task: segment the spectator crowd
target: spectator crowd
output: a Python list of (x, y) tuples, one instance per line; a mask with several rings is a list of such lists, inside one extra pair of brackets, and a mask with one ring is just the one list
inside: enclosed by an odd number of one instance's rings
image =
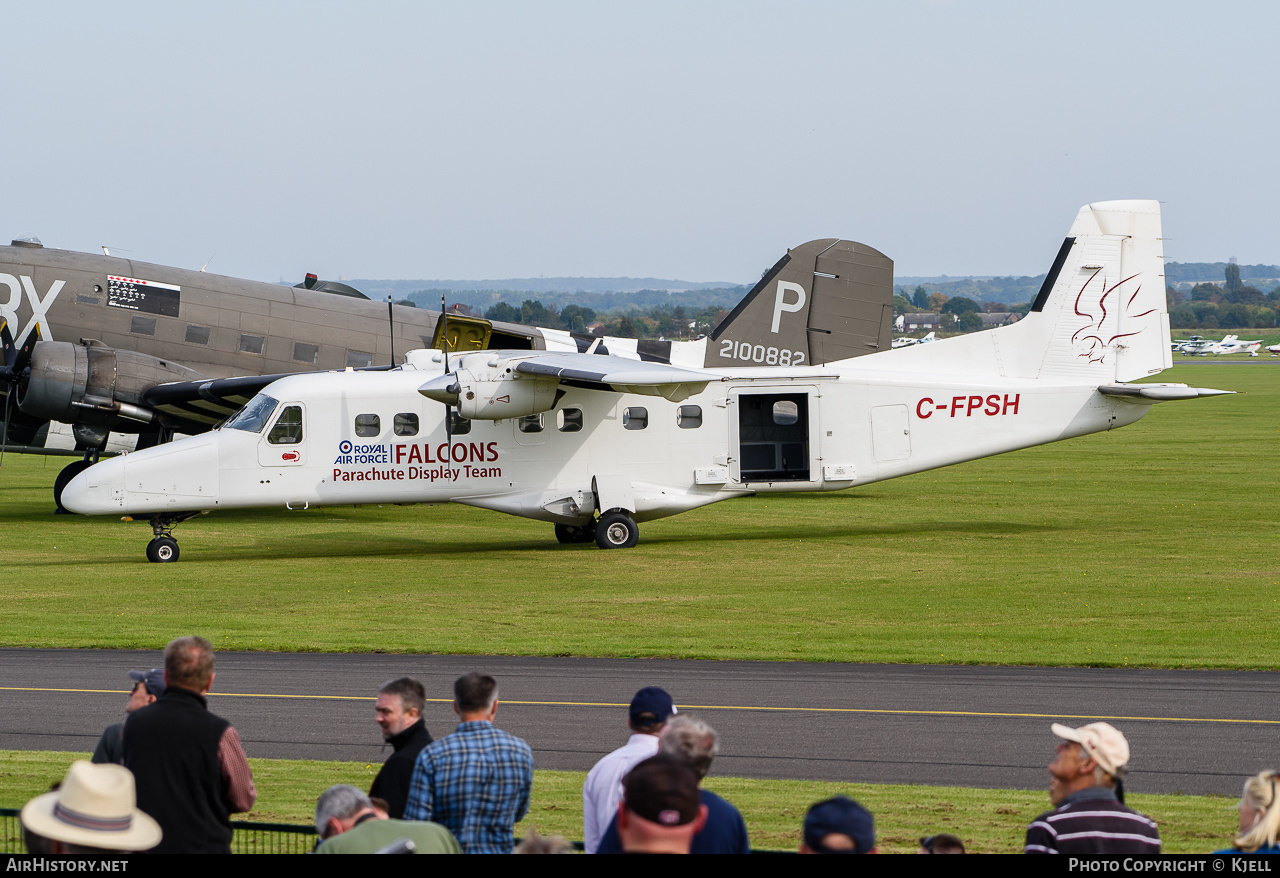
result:
[[(176, 639), (165, 649), (163, 669), (128, 672), (134, 683), (123, 722), (107, 727), (90, 761), (76, 761), (58, 787), (27, 802), (20, 815), (28, 853), (43, 855), (126, 852), (230, 853), (232, 814), (250, 810), (258, 793), (236, 729), (208, 709), (206, 698), (214, 683), (214, 652), (208, 640), (193, 636)], [(388, 681), (378, 691), (374, 717), (392, 751), (367, 793), (351, 785), (332, 785), (315, 802), (316, 854), (391, 853), (564, 853), (574, 849), (562, 838), (529, 834), (517, 847), (512, 828), (529, 812), (534, 759), (529, 744), (497, 727), (498, 684), (491, 676), (472, 672), (454, 682), (453, 709), (460, 722), (450, 734), (434, 740), (424, 723), (425, 688), (409, 676)], [(701, 786), (719, 749), (716, 731), (703, 720), (680, 714), (669, 692), (651, 685), (636, 692), (628, 708), (629, 739), (591, 768), (583, 787), (583, 838), (586, 853), (751, 853), (746, 824), (736, 806)], [(1124, 780), (1131, 754), (1125, 735), (1106, 722), (1075, 728), (1052, 723), (1057, 753), (1048, 767), (1050, 808), (1027, 827), (1024, 851), (1029, 854), (1158, 856), (1161, 843), (1156, 822), (1125, 805)], [(800, 854), (877, 854), (874, 816), (856, 801), (839, 796), (812, 804), (804, 817)], [(1238, 807), (1240, 831), (1231, 848), (1214, 853), (1280, 853), (1279, 772), (1265, 771), (1247, 781)], [(920, 838), (920, 854), (966, 853), (963, 839), (946, 832)]]

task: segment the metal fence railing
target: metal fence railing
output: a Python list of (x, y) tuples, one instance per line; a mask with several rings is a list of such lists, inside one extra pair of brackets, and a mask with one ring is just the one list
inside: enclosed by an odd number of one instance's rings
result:
[[(315, 844), (316, 832), (313, 826), (281, 823), (264, 823), (245, 821), (231, 821), (233, 831), (232, 852), (239, 854), (301, 854), (309, 852)], [(0, 808), (0, 853), (25, 853), (22, 829), (19, 818), (20, 809)]]

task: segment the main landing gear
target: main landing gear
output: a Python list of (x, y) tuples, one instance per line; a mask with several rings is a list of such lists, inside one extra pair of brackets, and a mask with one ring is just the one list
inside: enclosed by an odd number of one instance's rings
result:
[(571, 525), (555, 524), (555, 533), (557, 540), (562, 544), (577, 544), (595, 542), (601, 549), (632, 548), (638, 543), (638, 526), (631, 514), (623, 509), (614, 509), (607, 512), (594, 524), (582, 525)]
[(148, 544), (146, 550), (147, 559), (154, 563), (163, 563), (176, 562), (179, 558), (179, 547), (177, 541), (172, 535), (172, 530), (176, 525), (200, 514), (198, 511), (155, 516), (150, 521), (153, 532), (153, 538)]

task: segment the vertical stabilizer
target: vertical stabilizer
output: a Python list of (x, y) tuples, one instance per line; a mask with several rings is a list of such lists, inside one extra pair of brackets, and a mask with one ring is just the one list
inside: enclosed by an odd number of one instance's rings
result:
[(1130, 200), (1093, 203), (1082, 207), (1029, 315), (1018, 327), (1022, 332), (1041, 335), (1044, 346), (1036, 377), (1096, 379), (1101, 382), (1129, 381), (1155, 374), (1171, 366), (1170, 335), (1166, 304), (1159, 202)]
[(708, 368), (815, 365), (888, 350), (891, 342), (893, 262), (877, 250), (857, 242), (822, 238), (792, 249), (772, 267), (713, 332), (707, 344), (704, 366)]

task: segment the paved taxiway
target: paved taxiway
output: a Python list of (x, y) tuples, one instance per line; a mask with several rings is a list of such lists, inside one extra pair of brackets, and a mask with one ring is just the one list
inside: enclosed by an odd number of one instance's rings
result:
[[(380, 682), (405, 673), (422, 679), (428, 691), (427, 724), (436, 737), (452, 730), (451, 683), (472, 668), (495, 674), (500, 684), (499, 726), (530, 741), (539, 768), (586, 770), (603, 754), (626, 741), (625, 704), (636, 689), (649, 683), (667, 687), (683, 710), (705, 716), (721, 733), (722, 748), (713, 773), (736, 776), (1043, 789), (1055, 742), (1048, 727), (1055, 720), (1075, 726), (1103, 717), (1124, 730), (1134, 748), (1129, 790), (1147, 792), (1219, 793), (1237, 797), (1244, 777), (1280, 763), (1280, 673), (1247, 672), (1028, 668), (441, 656), (245, 653), (219, 653), (212, 709), (234, 722), (250, 756), (381, 762), (387, 754), (373, 719), (373, 697)], [(123, 717), (129, 669), (161, 665), (158, 651), (0, 649), (0, 748), (91, 751), (103, 727)]]

